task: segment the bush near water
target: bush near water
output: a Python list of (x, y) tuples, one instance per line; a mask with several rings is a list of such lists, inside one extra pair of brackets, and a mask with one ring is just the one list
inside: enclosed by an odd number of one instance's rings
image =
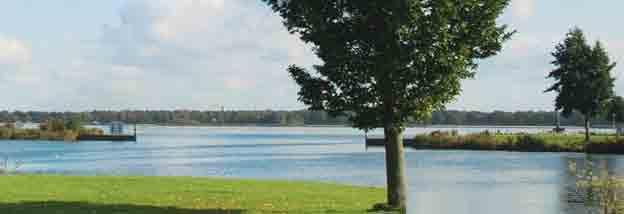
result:
[(59, 119), (52, 119), (40, 124), (39, 129), (25, 128), (16, 128), (13, 123), (8, 123), (1, 127), (0, 128), (0, 140), (48, 140), (71, 141), (75, 141), (79, 135), (102, 135), (104, 131), (94, 128), (86, 128), (77, 120), (69, 120), (67, 121)]
[(624, 137), (620, 138), (614, 135), (597, 134), (593, 134), (590, 141), (586, 143), (583, 135), (574, 133), (568, 134), (544, 133), (535, 134), (521, 133), (510, 134), (485, 132), (461, 135), (454, 131), (449, 132), (435, 131), (428, 134), (415, 135), (413, 143), (409, 146), (419, 149), (436, 149), (459, 150), (484, 150), (507, 151), (542, 152), (580, 152), (597, 153), (624, 154)]

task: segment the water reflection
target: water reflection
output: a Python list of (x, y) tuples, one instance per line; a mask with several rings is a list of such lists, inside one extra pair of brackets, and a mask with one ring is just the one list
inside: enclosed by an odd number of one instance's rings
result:
[(566, 157), (565, 159), (568, 165), (562, 184), (564, 197), (565, 203), (562, 203), (565, 213), (574, 214), (599, 213), (603, 214), (622, 213), (615, 211), (622, 205), (618, 199), (622, 192), (622, 183), (621, 179), (624, 175), (621, 170), (620, 161), (613, 156), (595, 155), (587, 155), (580, 157)]

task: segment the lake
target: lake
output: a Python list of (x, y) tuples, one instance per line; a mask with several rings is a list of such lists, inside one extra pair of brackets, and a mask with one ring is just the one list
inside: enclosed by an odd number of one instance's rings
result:
[[(37, 141), (0, 141), (0, 155), (8, 159), (8, 168), (14, 168), (17, 162), (19, 172), (83, 175), (136, 175), (159, 176), (210, 176), (261, 179), (289, 179), (340, 183), (354, 185), (385, 186), (385, 169), (383, 148), (364, 148), (364, 133), (349, 128), (337, 127), (173, 127), (139, 126), (138, 142), (83, 142), (74, 144)], [(598, 155), (589, 157), (583, 154), (561, 153), (534, 153), (455, 151), (419, 151), (407, 149), (406, 157), (409, 186), (408, 213), (447, 213), (451, 214), (470, 213), (584, 213), (583, 204), (578, 202), (574, 189), (576, 181), (569, 169), (570, 162), (580, 165), (589, 158), (611, 172), (622, 172), (624, 156)], [(552, 127), (428, 127), (406, 129), (407, 136), (435, 130), (449, 130), (456, 129), (463, 133), (478, 132), (485, 130), (507, 132), (543, 132)], [(380, 136), (381, 132), (377, 130), (369, 135)], [(567, 130), (580, 131), (576, 126)]]

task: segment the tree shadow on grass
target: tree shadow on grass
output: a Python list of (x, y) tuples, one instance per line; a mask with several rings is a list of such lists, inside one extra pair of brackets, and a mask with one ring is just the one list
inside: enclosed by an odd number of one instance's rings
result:
[(186, 209), (174, 207), (161, 207), (142, 205), (120, 204), (97, 204), (82, 202), (72, 202), (50, 201), (43, 202), (39, 201), (35, 201), (31, 202), (7, 203), (0, 203), (0, 213), (3, 214), (242, 214), (247, 212), (241, 209)]

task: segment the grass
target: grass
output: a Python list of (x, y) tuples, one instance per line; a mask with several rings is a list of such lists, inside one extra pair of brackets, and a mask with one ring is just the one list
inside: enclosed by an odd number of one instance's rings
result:
[(492, 150), (513, 151), (536, 152), (580, 152), (597, 153), (624, 154), (624, 137), (618, 138), (608, 135), (595, 135), (591, 136), (589, 144), (585, 143), (584, 135), (580, 134), (560, 134), (550, 133), (528, 134), (524, 133), (516, 134), (505, 134), (484, 132), (475, 134), (460, 135), (455, 132), (442, 132), (438, 131), (428, 134), (416, 135), (411, 146), (418, 149), (438, 149), (461, 150)]
[(98, 177), (55, 176), (45, 175), (9, 175), (0, 177), (0, 214), (28, 214), (32, 213), (61, 214), (84, 214), (99, 213), (138, 214), (213, 214), (228, 213), (232, 214), (245, 213), (364, 213), (376, 203), (384, 201), (385, 191), (380, 188), (347, 186), (341, 185), (303, 182), (238, 180), (182, 177)]

